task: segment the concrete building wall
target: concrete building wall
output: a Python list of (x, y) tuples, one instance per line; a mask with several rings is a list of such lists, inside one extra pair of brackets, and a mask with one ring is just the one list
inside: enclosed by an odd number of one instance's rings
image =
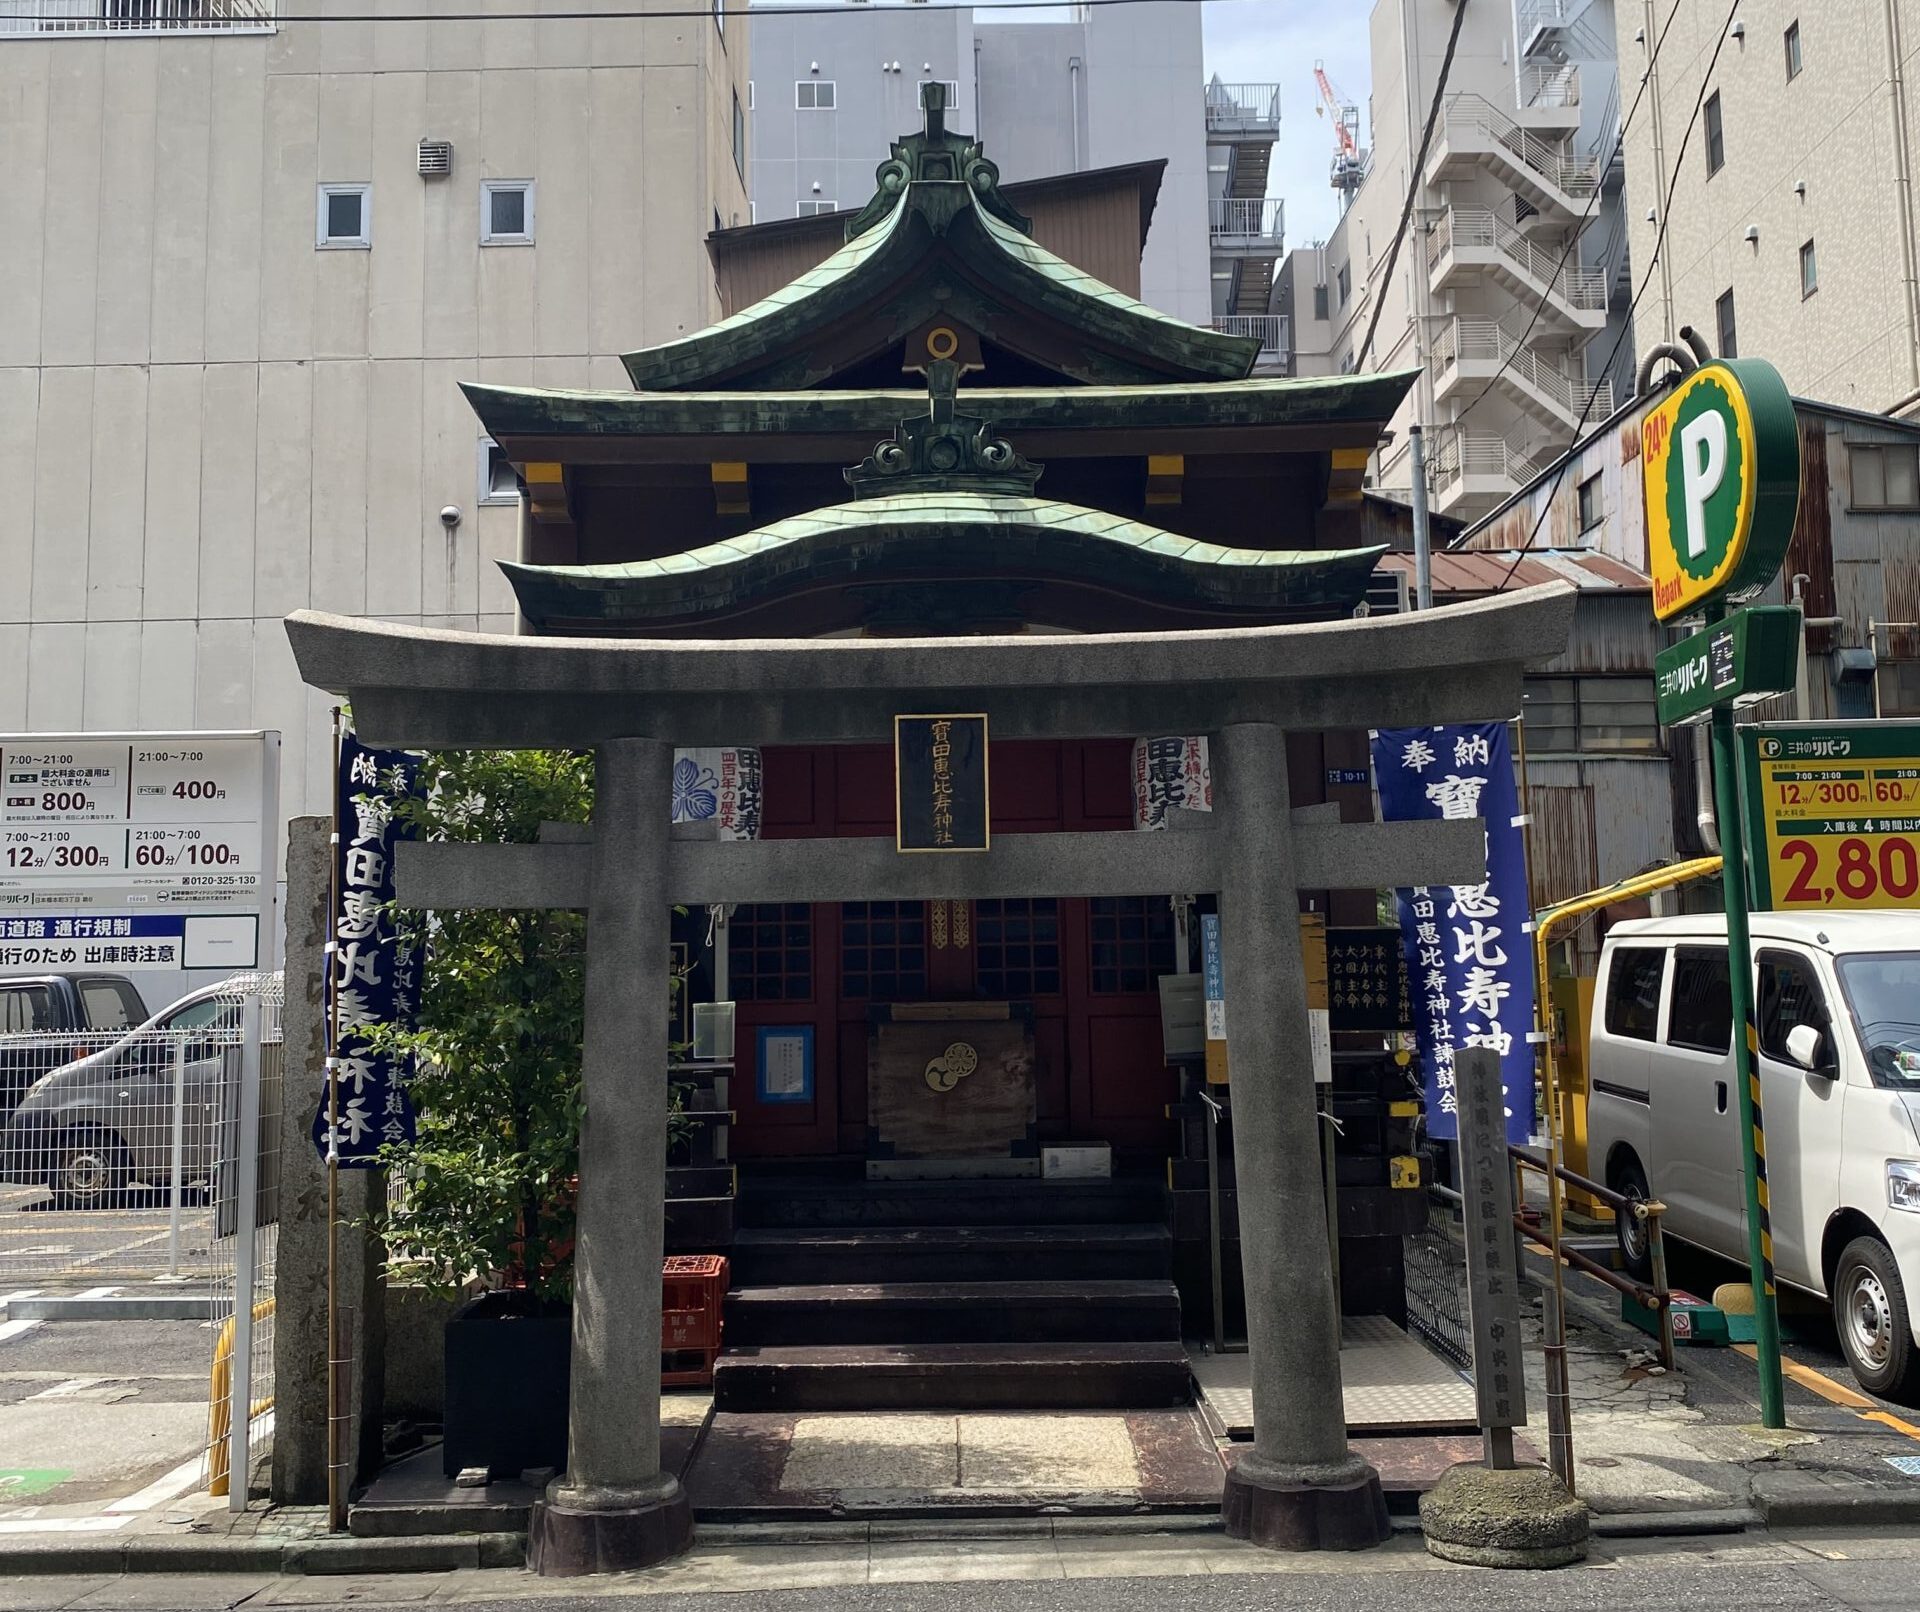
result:
[[(745, 216), (745, 186), (733, 168), (728, 121), (733, 84), (745, 85), (744, 28), (726, 39), (706, 20), (287, 24), (270, 36), (0, 37), (0, 464), (12, 493), (0, 540), (0, 729), (274, 727), (284, 732), (282, 804), (288, 815), (327, 807), (326, 712), (294, 672), (280, 617), (305, 606), (435, 625), (511, 631), (511, 596), (493, 562), (516, 551), (519, 511), (514, 502), (479, 507), (479, 430), (458, 381), (622, 386), (618, 352), (699, 328), (718, 310), (704, 239), (714, 214)], [(535, 245), (480, 246), (481, 179), (534, 180)], [(371, 248), (316, 249), (318, 184), (371, 183)], [(425, 182), (415, 172), (421, 137), (453, 142), (452, 177)], [(446, 505), (464, 512), (451, 533), (439, 520)]]
[[(1689, 143), (1680, 148), (1726, 13), (1683, 7), (1659, 56), (1650, 92), (1659, 115), (1636, 117), (1625, 145), (1634, 261), (1649, 263), (1659, 224), (1646, 219), (1677, 173), (1662, 265), (1642, 304), (1637, 336), (1643, 349), (1691, 324), (1718, 349), (1716, 303), (1731, 291), (1739, 352), (1775, 362), (1796, 394), (1878, 413), (1920, 387), (1920, 316), (1908, 291), (1917, 234), (1910, 194), (1900, 182), (1900, 143), (1909, 174), (1916, 159), (1913, 97), (1920, 40), (1920, 0), (1745, 0), (1738, 14), (1746, 34), (1721, 48), (1708, 91), (1719, 94), (1725, 165), (1709, 173), (1704, 111)], [(1620, 60), (1636, 78), (1643, 67), (1657, 27), (1644, 0), (1618, 0)], [(1809, 241), (1815, 248), (1819, 290), (1802, 296), (1800, 250)], [(1800, 72), (1789, 78), (1785, 32), (1799, 30)], [(1897, 133), (1904, 115), (1892, 68), (1897, 59), (1905, 89), (1904, 143)]]
[[(979, 133), (1005, 181), (1016, 181), (1158, 158), (1169, 162), (1141, 263), (1141, 299), (1165, 311), (1204, 325), (1211, 317), (1201, 17), (1193, 7), (1163, 6), (1089, 11), (1070, 21), (1001, 23), (970, 12), (904, 4), (852, 4), (843, 12), (789, 14), (775, 1), (754, 6), (755, 57), (750, 178), (756, 221), (792, 217), (821, 200), (856, 209), (872, 195), (874, 173), (895, 137), (920, 126), (919, 85), (935, 77), (959, 86), (952, 128)], [(834, 82), (832, 110), (797, 107), (799, 81)]]

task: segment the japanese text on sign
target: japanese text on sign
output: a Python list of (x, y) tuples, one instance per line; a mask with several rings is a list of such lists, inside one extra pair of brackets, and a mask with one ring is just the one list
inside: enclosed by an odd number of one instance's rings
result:
[(417, 758), (403, 752), (366, 749), (349, 733), (342, 738), (337, 785), (336, 905), (330, 919), (329, 1024), (338, 1026), (327, 1062), (329, 1080), (311, 1131), (321, 1157), (335, 1157), (342, 1168), (377, 1165), (381, 1147), (414, 1140), (414, 1116), (407, 1090), (410, 1058), (377, 1045), (372, 1032), (379, 1026), (411, 1027), (418, 998), (418, 956), (392, 914), (395, 844), (413, 832), (395, 810), (417, 787)]
[(1426, 1078), (1428, 1130), (1436, 1139), (1456, 1136), (1456, 1059), (1460, 1048), (1486, 1048), (1500, 1058), (1509, 1140), (1523, 1142), (1530, 1136), (1533, 1122), (1532, 955), (1527, 935), (1528, 889), (1515, 783), (1505, 723), (1377, 731), (1374, 737), (1374, 766), (1385, 820), (1482, 818), (1487, 832), (1487, 880), (1478, 885), (1405, 888), (1399, 892), (1401, 941), (1412, 1002), (1416, 1042)]
[(989, 847), (987, 719), (982, 715), (940, 715), (896, 717), (897, 846), (901, 851), (946, 852), (983, 851)]
[(1526, 1423), (1524, 1365), (1521, 1346), (1511, 1192), (1502, 1109), (1502, 1076), (1491, 1049), (1464, 1050), (1458, 1060), (1463, 1203), (1470, 1318), (1474, 1341), (1474, 1373), (1479, 1423), (1484, 1428), (1512, 1428)]
[(1166, 829), (1169, 812), (1175, 810), (1212, 811), (1213, 792), (1208, 743), (1205, 736), (1142, 738), (1133, 745), (1131, 772), (1134, 796), (1134, 827), (1145, 831)]
[(1875, 909), (1912, 906), (1920, 892), (1920, 721), (1882, 721), (1814, 726), (1764, 724), (1741, 731), (1746, 798), (1751, 816), (1753, 903), (1756, 908), (1788, 911), (1833, 908)]

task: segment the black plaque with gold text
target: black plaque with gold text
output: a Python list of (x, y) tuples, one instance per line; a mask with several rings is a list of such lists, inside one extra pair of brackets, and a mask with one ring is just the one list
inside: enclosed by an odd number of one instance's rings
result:
[(977, 852), (989, 849), (988, 722), (983, 714), (900, 715), (895, 718), (897, 848), (903, 852)]

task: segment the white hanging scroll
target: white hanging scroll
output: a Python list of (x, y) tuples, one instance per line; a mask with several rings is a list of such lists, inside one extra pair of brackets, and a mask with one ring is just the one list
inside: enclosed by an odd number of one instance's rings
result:
[(1167, 828), (1167, 811), (1178, 809), (1211, 812), (1213, 796), (1208, 744), (1206, 736), (1142, 738), (1133, 746), (1131, 774), (1134, 794), (1134, 823), (1137, 830), (1161, 830)]
[(761, 752), (756, 748), (713, 747), (676, 750), (672, 786), (672, 822), (717, 822), (722, 840), (755, 840), (760, 837), (763, 801)]

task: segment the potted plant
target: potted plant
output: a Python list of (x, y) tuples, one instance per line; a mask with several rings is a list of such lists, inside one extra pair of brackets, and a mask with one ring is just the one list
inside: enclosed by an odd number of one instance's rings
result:
[[(447, 1325), (444, 1464), (449, 1475), (477, 1466), (505, 1475), (540, 1467), (564, 1468), (566, 1453), (574, 1183), (577, 1179), (585, 952), (584, 915), (575, 912), (482, 910), (433, 913), (422, 921), (425, 956), (416, 1026), (386, 1034), (418, 1059), (411, 1091), (418, 1119), (416, 1141), (387, 1150), (388, 1163), (401, 1185), (383, 1219), (389, 1278), (468, 1298)], [(531, 842), (543, 821), (587, 822), (592, 800), (592, 758), (567, 752), (458, 751), (431, 754), (422, 767), (423, 797), (403, 806), (423, 839)]]

